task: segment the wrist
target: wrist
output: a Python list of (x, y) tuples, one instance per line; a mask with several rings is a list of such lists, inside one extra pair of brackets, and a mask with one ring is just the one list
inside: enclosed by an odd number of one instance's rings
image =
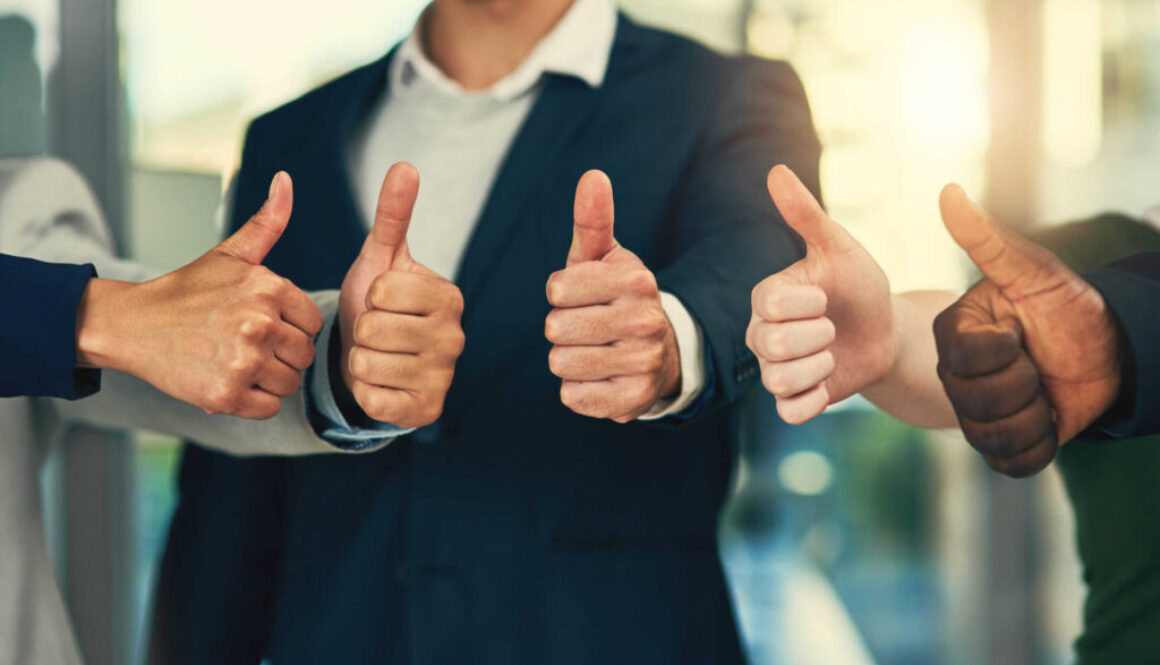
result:
[(666, 351), (665, 356), (666, 360), (659, 400), (671, 400), (679, 396), (682, 388), (682, 376), (679, 350), (675, 334), (670, 322), (666, 335), (664, 343)]
[(864, 394), (885, 386), (887, 390), (898, 380), (899, 376), (905, 372), (905, 357), (910, 346), (904, 323), (907, 319), (906, 309), (908, 305), (906, 299), (895, 293), (890, 294), (890, 329), (888, 342), (881, 347), (884, 357), (874, 364), (876, 369), (863, 389), (858, 391)]
[(123, 304), (126, 295), (134, 285), (129, 283), (97, 278), (93, 278), (89, 282), (78, 304), (76, 322), (77, 363), (79, 367), (121, 370), (126, 341), (119, 331), (126, 310)]

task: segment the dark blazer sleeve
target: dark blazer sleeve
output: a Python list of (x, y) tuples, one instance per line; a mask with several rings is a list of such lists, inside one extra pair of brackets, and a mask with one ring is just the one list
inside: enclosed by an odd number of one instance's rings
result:
[(1102, 295), (1117, 319), (1124, 344), (1124, 379), (1119, 398), (1107, 415), (1093, 427), (1096, 431), (1118, 437), (1147, 435), (1160, 432), (1160, 252), (1136, 255), (1096, 270), (1084, 276)]
[(757, 361), (745, 345), (745, 332), (750, 319), (750, 293), (757, 283), (804, 257), (804, 245), (779, 214), (766, 189), (767, 172), (777, 164), (787, 164), (820, 200), (819, 174), (820, 148), (804, 89), (794, 70), (785, 63), (749, 58), (731, 63), (731, 77), (678, 192), (673, 209), (675, 233), (673, 262), (656, 274), (660, 288), (678, 297), (701, 327), (704, 334), (709, 370), (706, 399), (697, 400), (700, 407), (732, 401), (753, 385), (759, 375)]
[(0, 397), (43, 396), (77, 399), (97, 392), (100, 387), (100, 371), (77, 368), (76, 345), (76, 310), (86, 286), (95, 273), (93, 265), (52, 264), (25, 258), (0, 254), (0, 345), (4, 360), (0, 371)]

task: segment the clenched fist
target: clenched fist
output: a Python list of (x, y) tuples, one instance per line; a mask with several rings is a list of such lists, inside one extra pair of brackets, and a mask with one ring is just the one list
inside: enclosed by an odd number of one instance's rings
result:
[(681, 388), (680, 360), (675, 334), (662, 306), (655, 276), (636, 255), (618, 244), (613, 235), (614, 208), (611, 183), (604, 173), (591, 170), (580, 179), (575, 199), (573, 239), (565, 269), (552, 274), (547, 283), (547, 299), (554, 308), (545, 321), (545, 336), (554, 345), (549, 356), (549, 369), (562, 380), (561, 401), (577, 414), (625, 423), (638, 418), (660, 400), (675, 397)]
[(344, 281), (340, 298), (340, 327), (344, 360), (342, 368), (343, 379), (360, 406), (370, 418), (404, 427), (422, 427), (439, 419), (453, 377), (455, 364), (464, 347), (465, 339), (460, 323), (464, 302), (457, 286), (412, 259), (405, 239), (419, 188), (419, 175), (413, 166), (399, 162), (388, 171), (382, 186), (372, 229)]
[(122, 371), (140, 377), (167, 394), (200, 407), (206, 411), (255, 419), (272, 418), (280, 409), (280, 397), (294, 394), (300, 386), (300, 372), (312, 363), (314, 352), (312, 338), (321, 328), (321, 315), (309, 297), (287, 280), (259, 265), (286, 229), (292, 210), (292, 184), (288, 175), (279, 172), (272, 182), (269, 197), (263, 208), (232, 236), (186, 267), (148, 282), (136, 284), (99, 279), (92, 279), (78, 307), (78, 361), (81, 365)]
[(1017, 478), (1038, 472), (1053, 460), (1057, 449), (1092, 423), (1114, 403), (1122, 378), (1115, 323), (1101, 295), (1050, 252), (1011, 232), (969, 201), (962, 189), (952, 185), (943, 190), (940, 203), (944, 222), (952, 236), (986, 277), (935, 319), (934, 329), (939, 355), (938, 374), (958, 416), (964, 435), (994, 469)]

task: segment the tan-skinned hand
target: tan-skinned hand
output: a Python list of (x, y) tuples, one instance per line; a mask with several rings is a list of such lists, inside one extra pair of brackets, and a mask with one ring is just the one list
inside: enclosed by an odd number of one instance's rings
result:
[(573, 237), (565, 268), (551, 275), (546, 286), (548, 301), (554, 308), (545, 320), (545, 336), (554, 345), (549, 356), (549, 370), (562, 380), (560, 396), (563, 404), (578, 414), (626, 423), (646, 413), (658, 400), (673, 398), (681, 388), (680, 360), (675, 334), (662, 306), (655, 276), (636, 255), (618, 243), (613, 234), (614, 213), (612, 187), (606, 174), (591, 170), (580, 179), (575, 198)]
[(212, 414), (225, 414), (254, 419), (272, 418), (280, 409), (280, 398), (294, 394), (301, 384), (300, 371), (310, 366), (314, 355), (313, 338), (321, 327), (321, 314), (310, 298), (293, 284), (260, 265), (281, 236), (290, 219), (293, 201), (292, 182), (286, 173), (276, 174), (268, 197), (262, 208), (236, 233), (187, 266), (149, 282), (138, 284), (99, 279), (91, 280), (78, 308), (78, 362), (83, 366), (118, 370), (137, 376), (176, 398), (195, 405)]
[(411, 258), (406, 238), (419, 187), (419, 174), (411, 164), (400, 163), (391, 167), (383, 181), (372, 229), (344, 281), (340, 298), (340, 325), (343, 349), (343, 378), (361, 408), (370, 418), (402, 427), (422, 427), (439, 419), (453, 376), (456, 361), (464, 349), (465, 339), (460, 322), (465, 302), (457, 286)]

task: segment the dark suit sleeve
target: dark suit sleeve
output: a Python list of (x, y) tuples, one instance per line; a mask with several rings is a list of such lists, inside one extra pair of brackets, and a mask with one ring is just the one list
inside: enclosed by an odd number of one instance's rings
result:
[(1123, 342), (1124, 379), (1119, 398), (1107, 415), (1092, 428), (1096, 431), (1117, 437), (1146, 435), (1160, 432), (1160, 253), (1149, 253), (1134, 256), (1096, 270), (1084, 276), (1102, 295), (1117, 319)]
[(78, 369), (76, 353), (76, 313), (79, 302), (90, 279), (96, 275), (92, 265), (51, 264), (20, 257), (0, 255), (0, 344), (5, 366), (0, 371), (0, 397), (43, 396), (77, 399), (97, 392), (100, 387), (100, 373), (96, 370)]
[(745, 332), (750, 319), (750, 293), (757, 283), (805, 256), (801, 239), (789, 228), (770, 199), (766, 186), (767, 173), (776, 164), (787, 164), (820, 199), (818, 170), (820, 150), (804, 89), (794, 70), (785, 63), (747, 59), (731, 63), (732, 80), (726, 84), (720, 103), (682, 183), (675, 204), (674, 261), (656, 274), (661, 289), (678, 297), (703, 329), (709, 368), (706, 390), (694, 409), (733, 401), (751, 387), (759, 375), (757, 361), (745, 345)]

